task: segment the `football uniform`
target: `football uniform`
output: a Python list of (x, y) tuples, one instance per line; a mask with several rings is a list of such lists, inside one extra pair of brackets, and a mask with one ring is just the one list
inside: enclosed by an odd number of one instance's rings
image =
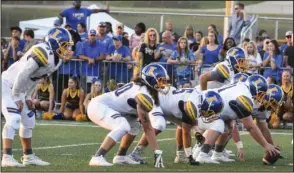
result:
[[(7, 70), (2, 73), (2, 111), (7, 123), (15, 129), (18, 129), (21, 121), (21, 125), (28, 128), (33, 128), (35, 123), (34, 113), (29, 110), (25, 102), (25, 98), (30, 100), (35, 87), (37, 84), (37, 80), (52, 73), (59, 68), (62, 62), (61, 58), (56, 66), (54, 54), (50, 46), (46, 43), (41, 43), (31, 47), (20, 60), (11, 65)], [(21, 113), (18, 108), (14, 101), (22, 100), (24, 106)]]

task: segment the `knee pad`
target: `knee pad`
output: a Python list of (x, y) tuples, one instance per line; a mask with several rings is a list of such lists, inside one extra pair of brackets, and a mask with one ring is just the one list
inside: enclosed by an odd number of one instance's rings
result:
[(10, 126), (16, 130), (19, 129), (20, 125), (21, 117), (19, 114), (11, 114), (13, 115), (9, 116), (9, 118), (6, 118), (6, 123), (4, 123)]
[(15, 128), (14, 128), (8, 124), (5, 124), (3, 128), (2, 134), (2, 138), (5, 139), (9, 139), (13, 140), (15, 135)]
[(209, 129), (216, 131), (220, 133), (224, 133), (225, 129), (225, 125), (223, 120), (219, 119), (214, 121)]
[(130, 132), (131, 128), (128, 122), (124, 119), (123, 119), (116, 129), (112, 130), (108, 135), (110, 137), (116, 142), (118, 142), (125, 134)]
[(134, 136), (135, 136), (139, 133), (140, 129), (141, 126), (139, 122), (136, 122), (131, 125), (131, 130), (127, 133)]
[(160, 131), (162, 131), (166, 129), (166, 122), (164, 118), (165, 117), (159, 116), (155, 116), (153, 119), (152, 117), (151, 124), (154, 129), (156, 129)]
[(21, 125), (19, 131), (19, 136), (23, 138), (31, 138), (32, 136), (32, 128), (28, 128), (23, 126), (24, 125)]

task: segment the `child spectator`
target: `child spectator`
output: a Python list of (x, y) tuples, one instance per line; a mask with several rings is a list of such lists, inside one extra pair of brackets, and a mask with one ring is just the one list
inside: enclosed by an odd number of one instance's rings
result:
[(86, 30), (86, 25), (83, 23), (79, 23), (77, 27), (78, 31), (77, 29), (79, 36), (80, 34), (81, 41), (85, 41), (88, 37), (88, 35), (86, 31), (87, 29)]

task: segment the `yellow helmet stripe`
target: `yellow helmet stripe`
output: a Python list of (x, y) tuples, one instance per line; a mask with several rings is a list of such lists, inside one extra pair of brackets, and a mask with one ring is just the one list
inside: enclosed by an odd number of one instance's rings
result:
[(39, 59), (42, 63), (44, 65), (48, 64), (48, 62), (46, 58), (46, 54), (45, 56), (44, 53), (39, 49), (41, 48), (35, 47), (33, 50), (33, 52)]
[(146, 99), (144, 95), (140, 93), (140, 94), (137, 95), (137, 97), (144, 106), (150, 110), (152, 110), (153, 106), (153, 104), (147, 99)]
[(229, 78), (230, 76), (229, 77), (229, 73), (226, 68), (226, 66), (225, 68), (223, 64), (220, 64), (218, 67), (218, 68), (222, 74), (225, 78)]
[(250, 101), (251, 100), (249, 100), (244, 96), (243, 95), (238, 97), (239, 100), (242, 104), (249, 112), (253, 112), (253, 107)]
[(188, 114), (188, 117), (189, 115), (192, 120), (196, 120), (196, 116), (194, 111), (192, 102), (191, 101), (187, 101), (189, 102), (186, 102), (186, 106)]

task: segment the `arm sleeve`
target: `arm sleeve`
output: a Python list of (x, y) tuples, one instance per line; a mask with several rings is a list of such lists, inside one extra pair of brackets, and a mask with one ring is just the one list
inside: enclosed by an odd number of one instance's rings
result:
[(37, 46), (33, 48), (32, 53), (30, 56), (38, 65), (40, 67), (46, 66), (48, 63), (48, 56), (47, 52), (44, 48)]
[(88, 16), (90, 16), (93, 12), (93, 10), (92, 9), (88, 9), (86, 8), (87, 17)]
[(68, 9), (63, 9), (65, 10), (62, 10), (60, 14), (64, 17), (67, 17)]
[(211, 81), (215, 81), (222, 82), (222, 83), (226, 80), (230, 78), (230, 74), (229, 69), (226, 65), (222, 64), (217, 64), (213, 70), (211, 72), (210, 79)]
[(176, 59), (178, 55), (176, 50), (174, 51), (173, 51), (170, 57), (173, 61), (174, 60)]
[(282, 55), (276, 55), (277, 58), (275, 60), (275, 65), (279, 68), (283, 67), (282, 66), (283, 61), (282, 63), (283, 60)]
[(30, 87), (35, 83), (30, 79), (30, 75), (34, 73), (35, 71), (39, 69), (39, 66), (36, 61), (32, 58), (30, 58), (19, 73), (15, 80), (15, 82), (13, 86), (12, 91), (13, 100), (16, 101), (21, 100), (20, 95), (20, 93), (24, 93), (30, 89)]
[(200, 53), (204, 54), (205, 52), (205, 47), (207, 46), (203, 46), (200, 50)]

